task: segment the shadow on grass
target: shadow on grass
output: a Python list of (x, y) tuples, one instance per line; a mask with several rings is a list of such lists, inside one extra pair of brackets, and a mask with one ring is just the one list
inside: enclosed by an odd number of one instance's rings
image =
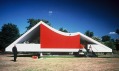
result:
[(32, 57), (34, 55), (32, 54), (28, 54), (30, 55), (26, 54), (24, 55), (17, 55), (17, 57)]
[[(26, 54), (22, 55), (17, 55), (17, 57), (32, 57), (34, 55), (32, 54)], [(8, 56), (6, 57), (15, 57), (12, 55)]]

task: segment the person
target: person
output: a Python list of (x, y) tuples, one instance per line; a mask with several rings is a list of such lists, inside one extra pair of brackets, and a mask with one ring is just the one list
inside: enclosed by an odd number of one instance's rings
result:
[(12, 49), (12, 50), (14, 57), (14, 62), (16, 62), (17, 56), (17, 49), (15, 45)]

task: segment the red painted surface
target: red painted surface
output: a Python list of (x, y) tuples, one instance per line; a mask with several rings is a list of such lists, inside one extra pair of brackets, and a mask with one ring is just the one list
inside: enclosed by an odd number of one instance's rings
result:
[(67, 48), (70, 49), (77, 49), (81, 48), (80, 39), (80, 35), (72, 36), (65, 36), (55, 32), (51, 30), (42, 24), (40, 26), (40, 38), (41, 48), (59, 48), (64, 49), (62, 48), (67, 49)]

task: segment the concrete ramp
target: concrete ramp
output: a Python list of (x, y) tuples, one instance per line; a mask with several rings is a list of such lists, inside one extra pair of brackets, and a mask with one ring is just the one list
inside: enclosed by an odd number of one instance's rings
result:
[(90, 51), (93, 50), (93, 52), (112, 52), (112, 49), (108, 47), (104, 47), (100, 45), (94, 44), (88, 44), (88, 48)]

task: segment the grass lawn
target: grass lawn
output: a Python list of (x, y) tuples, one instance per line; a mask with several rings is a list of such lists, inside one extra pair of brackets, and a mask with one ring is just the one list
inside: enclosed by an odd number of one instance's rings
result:
[(17, 58), (17, 62), (13, 62), (13, 60), (12, 62), (13, 58), (11, 54), (6, 54), (4, 55), (0, 55), (0, 71), (119, 71), (119, 58), (90, 58), (88, 57), (78, 58), (71, 56), (60, 56), (62, 57), (54, 56), (49, 56), (49, 57), (47, 56), (42, 59), (33, 59), (32, 57), (28, 56), (27, 57), (23, 56), (23, 57), (21, 56)]

